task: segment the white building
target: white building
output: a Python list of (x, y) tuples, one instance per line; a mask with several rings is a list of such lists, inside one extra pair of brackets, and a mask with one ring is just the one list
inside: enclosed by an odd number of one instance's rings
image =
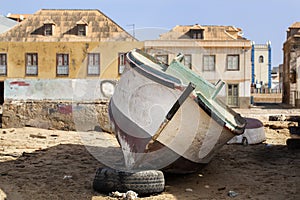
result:
[(251, 83), (256, 85), (257, 88), (262, 88), (260, 87), (267, 88), (271, 88), (272, 84), (271, 73), (272, 72), (271, 65), (271, 44), (272, 43), (268, 42), (265, 44), (252, 44), (252, 55), (251, 59), (252, 65), (252, 79)]
[(179, 53), (185, 54), (185, 65), (193, 70), (210, 82), (214, 83), (221, 79), (226, 82), (226, 86), (221, 95), (226, 104), (233, 107), (248, 107), (250, 103), (251, 66), (251, 41), (242, 37), (242, 30), (232, 26), (201, 26), (197, 24), (196, 25), (184, 26), (177, 26), (168, 32), (161, 35), (159, 40), (151, 40), (145, 41), (145, 48), (148, 53), (157, 57), (167, 64)]

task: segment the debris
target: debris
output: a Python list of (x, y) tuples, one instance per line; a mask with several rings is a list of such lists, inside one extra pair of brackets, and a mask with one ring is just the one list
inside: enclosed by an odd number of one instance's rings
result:
[(7, 200), (7, 196), (5, 192), (4, 191), (0, 189), (0, 200)]
[(203, 174), (198, 174), (199, 177), (203, 177)]
[(66, 175), (62, 178), (65, 179), (71, 179), (73, 177), (70, 175)]
[(189, 188), (185, 189), (186, 192), (193, 192), (193, 189)]
[(117, 191), (116, 192), (112, 192), (109, 196), (115, 198), (126, 200), (133, 200), (137, 198), (138, 198), (138, 194), (135, 192), (131, 190), (130, 190), (125, 193), (121, 193)]
[(234, 197), (239, 196), (237, 195), (239, 194), (234, 191), (230, 190), (228, 193), (229, 198), (230, 197)]
[(15, 131), (15, 129), (12, 129), (8, 131), (11, 132), (11, 133)]
[(109, 196), (111, 197), (118, 198), (124, 198), (122, 199), (126, 198), (126, 194), (125, 193), (121, 193), (117, 191), (116, 192), (112, 192)]
[(49, 136), (54, 137), (58, 137), (58, 135), (56, 134), (52, 134)]
[(277, 125), (273, 124), (269, 126), (269, 128), (275, 130), (282, 129), (284, 128), (280, 125)]
[(129, 190), (131, 191), (127, 191), (126, 194), (126, 200), (133, 200), (137, 198), (138, 196), (138, 194), (133, 191)]
[(18, 153), (0, 153), (0, 156), (6, 156), (16, 158), (20, 157), (20, 154)]
[(36, 134), (30, 134), (29, 137), (33, 138), (46, 139), (46, 136), (44, 136), (39, 133), (40, 134), (34, 135)]
[(208, 185), (203, 186), (207, 189), (211, 187)]

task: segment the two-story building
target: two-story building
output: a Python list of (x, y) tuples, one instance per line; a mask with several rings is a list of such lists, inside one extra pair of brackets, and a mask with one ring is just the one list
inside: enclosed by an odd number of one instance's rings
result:
[(293, 106), (300, 107), (300, 22), (296, 22), (290, 26), (287, 31), (287, 37), (285, 43), (284, 41), (283, 49), (284, 53), (283, 72), (283, 103)]
[(31, 15), (10, 30), (0, 35), (0, 87), (1, 97), (4, 93), (3, 82), (6, 79), (20, 78), (18, 79), (83, 79), (118, 79), (121, 72), (124, 66), (124, 57), (126, 52), (134, 48), (143, 48), (143, 43), (139, 42), (111, 19), (98, 10), (81, 9), (77, 10), (52, 10), (42, 9)]
[(175, 27), (167, 33), (162, 34), (158, 40), (153, 40), (145, 41), (145, 48), (147, 52), (153, 55), (167, 64), (179, 53), (185, 54), (185, 58), (184, 62), (186, 66), (190, 68), (207, 80), (214, 83), (221, 79), (226, 82), (226, 87), (221, 93), (222, 99), (229, 105), (233, 107), (249, 107), (250, 103), (251, 66), (251, 41), (243, 37), (242, 36), (242, 30), (233, 26), (204, 26), (196, 24), (197, 25), (177, 26)]

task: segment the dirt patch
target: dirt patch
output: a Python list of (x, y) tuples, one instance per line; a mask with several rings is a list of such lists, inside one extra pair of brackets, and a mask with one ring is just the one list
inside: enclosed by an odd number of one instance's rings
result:
[[(300, 153), (297, 149), (293, 151), (287, 149), (286, 140), (289, 136), (288, 122), (271, 122), (266, 120), (268, 115), (282, 110), (273, 111), (260, 110), (256, 108), (252, 113), (251, 109), (240, 112), (244, 116), (251, 117), (256, 116), (263, 121), (267, 140), (263, 144), (245, 146), (239, 145), (225, 145), (207, 166), (196, 173), (185, 175), (179, 175), (165, 174), (166, 182), (165, 191), (161, 194), (140, 198), (153, 200), (164, 199), (174, 200), (181, 199), (232, 199), (227, 195), (231, 190), (237, 196), (233, 199), (298, 199), (300, 179), (299, 173), (300, 159)], [(70, 131), (49, 130), (25, 127), (27, 128), (0, 129), (0, 197), (6, 195), (8, 199), (26, 200), (53, 199), (89, 199), (98, 200), (113, 199), (105, 194), (96, 193), (92, 188), (92, 182), (97, 168), (104, 165), (93, 157), (84, 145), (78, 133)], [(97, 132), (100, 138), (105, 133), (107, 139), (117, 145), (114, 136), (106, 133)], [(299, 110), (293, 110), (294, 114), (300, 114)]]

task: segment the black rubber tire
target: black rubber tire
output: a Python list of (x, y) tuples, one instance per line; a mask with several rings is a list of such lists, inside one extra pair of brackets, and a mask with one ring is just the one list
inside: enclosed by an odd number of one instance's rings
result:
[(140, 196), (148, 195), (156, 193), (161, 193), (164, 189), (165, 185), (165, 181), (164, 176), (162, 171), (156, 170), (148, 170), (136, 172), (123, 172), (108, 168), (99, 168), (96, 173), (93, 183), (93, 187), (96, 191), (104, 193), (108, 193), (116, 191), (122, 192), (126, 192), (130, 190), (134, 191)]
[(97, 169), (93, 183), (93, 189), (99, 192), (108, 193), (115, 191), (119, 191), (118, 190), (120, 187), (120, 182), (118, 174), (116, 171), (114, 171), (108, 168), (100, 168), (98, 169)]

